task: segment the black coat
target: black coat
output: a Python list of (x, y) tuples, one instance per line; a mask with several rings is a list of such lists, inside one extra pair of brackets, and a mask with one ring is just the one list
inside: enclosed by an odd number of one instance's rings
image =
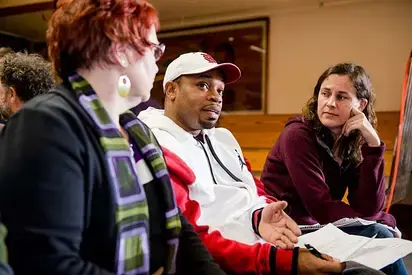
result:
[[(49, 275), (105, 275), (114, 274), (114, 266), (116, 238), (114, 210), (115, 206), (114, 197), (105, 172), (105, 158), (97, 137), (93, 132), (92, 121), (78, 103), (73, 92), (61, 85), (47, 94), (39, 96), (30, 101), (8, 121), (0, 136), (0, 210), (3, 222), (9, 230), (6, 240), (9, 253), (9, 262), (16, 275), (36, 274)], [(181, 215), (182, 231), (177, 259), (177, 274), (224, 274), (214, 262), (187, 220)], [(151, 272), (155, 271), (161, 266), (165, 266), (166, 256), (166, 237), (161, 225), (164, 221), (163, 214), (159, 210), (159, 202), (154, 195), (153, 185), (147, 183), (144, 187), (148, 199), (150, 223)]]

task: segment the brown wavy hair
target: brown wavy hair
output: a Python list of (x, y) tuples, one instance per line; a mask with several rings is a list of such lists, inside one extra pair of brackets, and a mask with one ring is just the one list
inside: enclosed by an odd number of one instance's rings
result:
[(129, 46), (134, 48), (139, 54), (143, 54), (146, 48), (152, 46), (148, 38), (149, 31), (152, 24), (159, 28), (159, 21), (156, 9), (146, 0), (61, 0), (53, 2), (56, 9), (50, 20), (46, 36), (49, 56), (52, 62), (53, 68), (57, 75), (65, 79), (80, 68), (89, 69), (96, 64), (104, 65), (117, 63), (112, 54), (115, 47)]
[(340, 63), (330, 67), (320, 76), (314, 89), (313, 95), (306, 104), (303, 109), (303, 118), (310, 123), (318, 137), (331, 147), (331, 149), (336, 148), (338, 156), (343, 160), (348, 160), (352, 163), (357, 164), (361, 161), (361, 147), (364, 142), (364, 139), (358, 130), (351, 132), (348, 137), (343, 136), (338, 142), (338, 144), (335, 144), (335, 138), (330, 130), (321, 123), (317, 114), (318, 98), (321, 86), (325, 79), (334, 74), (343, 76), (346, 75), (351, 80), (356, 91), (356, 97), (360, 100), (365, 98), (368, 102), (363, 112), (375, 130), (377, 127), (377, 119), (375, 111), (375, 94), (372, 88), (370, 77), (366, 72), (363, 67), (352, 63)]

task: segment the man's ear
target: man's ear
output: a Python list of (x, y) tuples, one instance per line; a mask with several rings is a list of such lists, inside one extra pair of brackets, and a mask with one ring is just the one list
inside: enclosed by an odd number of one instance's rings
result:
[(7, 96), (11, 104), (15, 104), (19, 99), (17, 95), (16, 91), (14, 87), (9, 87), (7, 92)]
[(359, 108), (361, 112), (362, 111), (363, 112), (367, 105), (368, 104), (368, 100), (366, 99), (362, 99), (360, 100), (360, 104)]
[(176, 98), (177, 88), (178, 90), (178, 85), (176, 83), (172, 82), (167, 82), (165, 86), (165, 94), (166, 98), (169, 98), (172, 102)]
[(16, 92), (15, 88), (14, 87), (10, 87), (8, 90), (7, 95), (8, 100), (12, 110), (14, 111), (12, 112), (16, 112), (24, 103), (19, 97)]

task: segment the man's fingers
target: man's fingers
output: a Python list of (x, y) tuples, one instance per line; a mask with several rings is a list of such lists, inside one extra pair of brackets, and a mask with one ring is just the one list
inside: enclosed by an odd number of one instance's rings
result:
[(273, 212), (275, 212), (285, 209), (287, 206), (287, 202), (285, 201), (275, 201), (277, 202), (273, 202), (269, 204), (270, 207)]
[(164, 269), (165, 268), (161, 267), (154, 273), (152, 274), (155, 275), (159, 275), (163, 274), (164, 270)]
[(282, 236), (281, 239), (277, 240), (276, 239), (275, 245), (280, 248), (285, 250), (289, 250), (294, 248), (294, 244), (289, 241), (285, 236)]
[(296, 243), (298, 242), (298, 238), (297, 237), (290, 229), (286, 228), (283, 232), (284, 236), (285, 236), (289, 239), (291, 243)]
[(281, 241), (281, 236), (283, 235), (279, 232), (272, 229), (273, 230), (270, 235), (269, 237), (268, 235), (266, 241), (274, 245), (279, 246), (282, 248), (283, 248), (283, 245), (280, 245)]
[(340, 261), (326, 254), (323, 254), (322, 252), (322, 256), (326, 261), (335, 262), (340, 262)]
[(281, 240), (277, 240), (273, 243), (278, 247), (286, 250), (287, 249), (287, 245), (282, 241)]
[(287, 226), (292, 232), (295, 236), (301, 236), (302, 234), (302, 233), (297, 223), (290, 218), (287, 214), (283, 214), (287, 217), (287, 222), (286, 224)]
[(294, 247), (294, 243), (292, 243), (290, 239), (285, 235), (283, 235), (281, 236), (281, 240), (285, 245), (286, 243), (287, 248), (285, 249), (292, 249)]

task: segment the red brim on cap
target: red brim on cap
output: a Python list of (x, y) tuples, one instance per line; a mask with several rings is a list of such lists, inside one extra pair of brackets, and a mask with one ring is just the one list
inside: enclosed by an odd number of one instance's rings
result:
[(241, 76), (241, 72), (239, 68), (235, 65), (231, 63), (223, 63), (219, 64), (216, 64), (216, 66), (200, 69), (191, 72), (191, 73), (185, 75), (198, 74), (209, 72), (215, 70), (220, 70), (223, 72), (224, 76), (224, 82), (225, 84), (229, 84), (237, 81)]
[(225, 84), (229, 84), (237, 81), (241, 76), (241, 72), (239, 68), (235, 65), (231, 63), (221, 63), (223, 64), (219, 64), (215, 69), (219, 69), (223, 71), (224, 73), (224, 80)]

